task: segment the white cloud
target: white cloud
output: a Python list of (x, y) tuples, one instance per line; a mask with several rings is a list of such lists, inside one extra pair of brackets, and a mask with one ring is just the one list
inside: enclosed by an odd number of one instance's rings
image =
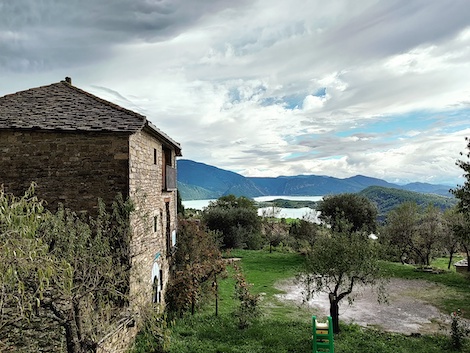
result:
[(189, 0), (151, 2), (142, 0), (67, 1), (59, 4), (55, 1), (19, 0), (3, 4), (0, 13), (0, 95), (58, 81), (70, 75), (76, 85), (146, 115), (160, 128), (182, 144), (184, 157), (250, 175), (324, 174), (340, 177), (362, 174), (393, 180), (426, 181), (438, 182), (456, 180), (461, 173), (455, 165), (458, 154), (465, 146), (463, 137), (469, 135), (470, 51), (470, 8), (464, 1), (446, 0), (432, 2), (425, 0), (405, 1), (365, 0), (360, 2), (288, 1), (200, 1), (197, 5)]

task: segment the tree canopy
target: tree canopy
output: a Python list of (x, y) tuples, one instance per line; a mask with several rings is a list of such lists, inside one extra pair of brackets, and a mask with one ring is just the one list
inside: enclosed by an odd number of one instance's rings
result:
[(320, 219), (327, 224), (336, 229), (342, 225), (347, 223), (351, 232), (361, 231), (372, 232), (376, 232), (377, 209), (373, 203), (367, 198), (358, 194), (347, 193), (327, 196), (319, 203), (318, 211), (320, 211)]
[(307, 301), (319, 292), (325, 292), (329, 294), (330, 312), (333, 322), (333, 329), (335, 333), (339, 333), (339, 302), (346, 298), (352, 299), (353, 291), (358, 284), (367, 285), (376, 285), (380, 277), (380, 272), (378, 264), (378, 245), (362, 232), (353, 231), (345, 223), (336, 227), (342, 231), (330, 229), (330, 234), (318, 236), (314, 245), (307, 256), (305, 273), (302, 277)]
[(217, 231), (222, 234), (222, 247), (227, 248), (248, 248), (252, 249), (259, 248), (261, 240), (260, 231), (261, 221), (254, 201), (243, 196), (237, 197), (233, 195), (228, 195), (220, 198), (215, 201), (210, 203), (203, 213), (203, 218), (209, 230)]

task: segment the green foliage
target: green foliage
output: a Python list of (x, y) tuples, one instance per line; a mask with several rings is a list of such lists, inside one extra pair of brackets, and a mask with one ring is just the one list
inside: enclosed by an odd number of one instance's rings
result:
[(346, 220), (351, 232), (360, 231), (375, 232), (376, 228), (377, 210), (374, 204), (367, 198), (358, 194), (347, 193), (327, 196), (319, 203), (318, 211), (321, 211), (320, 219), (333, 228), (343, 231), (337, 227), (347, 223), (342, 222)]
[(434, 205), (440, 209), (443, 210), (453, 207), (456, 203), (455, 199), (451, 197), (446, 197), (441, 195), (429, 194), (379, 186), (371, 186), (359, 192), (358, 194), (366, 197), (377, 205), (379, 218), (384, 218), (386, 214), (393, 210), (405, 202), (413, 202), (420, 206)]
[(179, 190), (177, 190), (177, 213), (184, 217), (185, 215), (185, 210)]
[(469, 279), (454, 271), (447, 271), (439, 274), (435, 274), (431, 272), (417, 271), (415, 266), (391, 262), (380, 261), (380, 267), (385, 278), (391, 277), (414, 280), (424, 280), (437, 284), (442, 287), (437, 296), (429, 302), (444, 312), (450, 312), (457, 307), (462, 308), (462, 314), (465, 318), (470, 319), (470, 302)]
[[(458, 207), (461, 212), (468, 215), (470, 212), (470, 161), (458, 160), (457, 165), (462, 169), (464, 173), (463, 175), (466, 180), (463, 185), (459, 186), (451, 191), (458, 200)], [(467, 153), (461, 153), (462, 156), (466, 155), (465, 156), (470, 159), (470, 140), (467, 136), (466, 141), (468, 142), (466, 147), (468, 151)]]
[[(49, 253), (48, 243), (41, 237), (37, 235), (42, 226), (52, 215), (44, 209), (43, 202), (38, 200), (34, 193), (35, 184), (32, 184), (22, 197), (17, 197), (5, 193), (2, 187), (0, 191), (0, 282), (2, 289), (0, 293), (0, 330), (18, 318), (29, 318), (39, 308), (45, 292), (53, 279), (60, 272), (70, 273), (69, 268), (61, 267)], [(6, 309), (15, 313), (15, 315), (5, 315)]]
[(124, 202), (122, 197), (117, 197), (110, 214), (100, 201), (97, 216), (93, 218), (86, 215), (79, 215), (61, 206), (55, 215), (45, 210), (40, 201), (34, 197), (34, 183), (24, 196), (17, 197), (0, 192), (0, 249), (3, 257), (0, 263), (1, 307), (1, 318), (0, 334), (13, 342), (17, 338), (5, 333), (10, 329), (10, 325), (17, 326), (19, 321), (26, 330), (31, 317), (52, 320), (63, 327), (68, 352), (84, 352), (96, 349), (99, 341), (107, 332), (119, 311), (119, 307), (126, 304), (129, 281), (130, 257), (130, 240), (129, 215), (133, 208), (131, 202)]
[(257, 207), (262, 208), (268, 207), (289, 208), (302, 208), (307, 207), (312, 209), (316, 209), (317, 202), (315, 201), (303, 200), (290, 200), (279, 198), (280, 199), (275, 199), (271, 201), (261, 202), (257, 202)]
[[(305, 307), (298, 307), (277, 303), (271, 294), (280, 292), (273, 287), (276, 281), (292, 277), (298, 267), (303, 262), (303, 258), (297, 254), (287, 253), (239, 250), (234, 250), (230, 256), (242, 258), (240, 264), (247, 279), (254, 284), (252, 288), (253, 292), (268, 292), (262, 302), (264, 315), (244, 330), (239, 330), (229, 310), (216, 317), (211, 309), (178, 319), (171, 328), (171, 344), (168, 353), (246, 353), (300, 353), (311, 352), (311, 313), (305, 311)], [(335, 353), (361, 353), (365, 352), (384, 353), (439, 353), (451, 351), (449, 336), (436, 334), (413, 337), (401, 334), (384, 332), (355, 325), (341, 324), (341, 333), (335, 336)], [(236, 300), (233, 296), (234, 280), (230, 277), (219, 284), (231, 293), (223, 297), (223, 306), (233, 308)], [(470, 346), (467, 339), (462, 349), (463, 352), (470, 352)], [(417, 272), (416, 275), (436, 278), (441, 276)], [(396, 264), (397, 268), (410, 267)]]
[(166, 297), (167, 307), (169, 311), (180, 315), (189, 310), (194, 314), (195, 308), (205, 294), (213, 288), (204, 284), (209, 281), (213, 281), (216, 275), (222, 273), (225, 269), (225, 264), (222, 258), (218, 245), (218, 238), (217, 233), (210, 231), (206, 231), (205, 227), (198, 221), (179, 219), (178, 224), (178, 247), (173, 260), (174, 271), (166, 292)]
[(382, 236), (380, 240), (389, 253), (386, 258), (395, 261), (401, 261), (404, 263), (413, 251), (413, 245), (412, 240), (416, 230), (419, 217), (419, 209), (416, 203), (410, 202), (405, 202), (387, 214), (386, 222), (385, 226), (382, 230)]
[(238, 327), (241, 329), (245, 329), (249, 327), (253, 322), (256, 319), (260, 316), (261, 312), (260, 313), (259, 303), (260, 299), (259, 295), (250, 293), (250, 288), (252, 285), (247, 282), (240, 268), (234, 262), (233, 266), (235, 270), (235, 297), (240, 301), (239, 306), (235, 312), (235, 316), (238, 321)]
[(380, 240), (387, 252), (386, 258), (395, 261), (399, 261), (419, 264), (429, 266), (433, 257), (440, 254), (446, 248), (450, 252), (455, 253), (457, 244), (455, 243), (451, 228), (450, 221), (455, 221), (447, 210), (447, 219), (440, 209), (431, 205), (422, 210), (415, 202), (405, 202), (387, 214), (385, 225), (382, 230), (382, 236)]
[(320, 226), (312, 222), (310, 222), (304, 219), (296, 219), (291, 225), (289, 229), (290, 243), (291, 247), (296, 251), (298, 251), (304, 254), (311, 250), (311, 248), (314, 244), (316, 239), (321, 232)]
[[(334, 332), (339, 332), (339, 316), (338, 303), (345, 298), (352, 300), (354, 288), (357, 284), (370, 285), (377, 285), (381, 276), (378, 260), (378, 245), (361, 232), (348, 232), (342, 233), (333, 232), (330, 236), (322, 236), (318, 238), (314, 246), (307, 256), (305, 272), (299, 278), (305, 289), (305, 294), (307, 301), (315, 296), (317, 292), (329, 292), (330, 308), (330, 315), (332, 316)], [(345, 225), (339, 228), (345, 229)], [(379, 291), (379, 295), (384, 294)]]
[(167, 352), (170, 344), (170, 338), (171, 332), (169, 328), (168, 319), (166, 315), (160, 307), (155, 305), (151, 305), (142, 310), (142, 326), (129, 353), (162, 353)]
[(288, 232), (288, 226), (285, 221), (276, 217), (280, 214), (280, 209), (273, 206), (269, 209), (263, 210), (262, 219), (262, 233), (265, 239), (265, 241), (269, 246), (269, 250), (271, 253), (274, 247), (279, 245), (283, 242), (287, 240)]
[[(467, 142), (467, 150), (469, 150), (465, 155), (469, 160), (469, 161), (460, 160), (456, 163), (464, 172), (463, 176), (466, 180), (464, 184), (452, 190), (451, 191), (458, 200), (457, 208), (462, 217), (459, 223), (454, 226), (454, 230), (458, 238), (461, 245), (465, 250), (468, 262), (468, 271), (470, 272), (470, 140), (467, 136), (466, 140)], [(464, 153), (460, 154), (464, 156)]]
[(245, 197), (237, 197), (233, 195), (228, 195), (220, 198), (214, 202), (210, 203), (203, 213), (203, 218), (209, 229), (222, 233), (222, 244), (223, 248), (246, 248), (255, 249), (260, 247), (260, 228), (261, 222), (257, 213), (257, 209), (253, 201)]
[(470, 329), (466, 323), (462, 321), (460, 308), (458, 310), (451, 313), (451, 346), (455, 349), (460, 351), (464, 344), (465, 337), (469, 335)]

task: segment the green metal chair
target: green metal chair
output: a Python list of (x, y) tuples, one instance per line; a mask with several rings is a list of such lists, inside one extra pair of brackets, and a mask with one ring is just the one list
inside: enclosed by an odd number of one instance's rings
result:
[(312, 324), (313, 340), (312, 338), (313, 353), (334, 353), (334, 338), (332, 324), (332, 318), (329, 316), (326, 323), (321, 323), (317, 322), (316, 316), (312, 316)]

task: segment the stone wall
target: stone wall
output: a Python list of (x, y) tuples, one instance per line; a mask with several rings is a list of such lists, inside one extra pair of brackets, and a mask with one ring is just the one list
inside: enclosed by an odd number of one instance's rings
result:
[[(0, 131), (0, 185), (4, 184), (5, 190), (21, 196), (33, 180), (38, 184), (36, 191), (38, 197), (47, 201), (49, 209), (54, 210), (59, 202), (76, 211), (96, 209), (98, 196), (102, 198), (108, 205), (118, 192), (131, 197), (135, 205), (135, 211), (131, 216), (131, 225), (133, 232), (131, 247), (132, 264), (129, 302), (131, 311), (138, 315), (140, 310), (156, 299), (154, 295), (153, 278), (158, 275), (158, 285), (161, 295), (158, 300), (164, 301), (164, 292), (168, 281), (171, 252), (167, 248), (167, 231), (176, 232), (177, 223), (176, 200), (176, 191), (162, 191), (162, 169), (164, 162), (163, 145), (158, 139), (143, 131), (134, 134), (104, 133), (24, 131)], [(134, 338), (139, 326), (139, 319), (136, 315), (136, 327), (123, 326), (100, 344), (100, 352), (124, 352)], [(176, 166), (175, 151), (171, 150), (171, 165)]]
[[(167, 224), (171, 232), (176, 231), (176, 191), (162, 191), (162, 182), (163, 146), (157, 139), (145, 132), (139, 132), (130, 137), (130, 149), (129, 154), (130, 178), (129, 176), (130, 195), (134, 201), (136, 209), (133, 215), (132, 224), (134, 231), (131, 251), (133, 258), (133, 271), (131, 283), (131, 302), (136, 297), (135, 303), (147, 304), (153, 300), (153, 275), (161, 273), (153, 273), (152, 269), (158, 268), (163, 276), (160, 280), (161, 297), (162, 303), (164, 298), (163, 294), (169, 277), (169, 261), (171, 254), (167, 252)], [(175, 154), (172, 150), (172, 165), (175, 166)], [(166, 203), (168, 203), (168, 212)]]
[(127, 195), (128, 191), (128, 134), (118, 133), (23, 131), (0, 131), (0, 185), (3, 184), (6, 192), (11, 192), (17, 195), (22, 195), (32, 182), (37, 182), (36, 194), (40, 198), (46, 200), (50, 209), (55, 210), (59, 202), (76, 211), (97, 209), (97, 198), (100, 197), (109, 205), (118, 192)]

